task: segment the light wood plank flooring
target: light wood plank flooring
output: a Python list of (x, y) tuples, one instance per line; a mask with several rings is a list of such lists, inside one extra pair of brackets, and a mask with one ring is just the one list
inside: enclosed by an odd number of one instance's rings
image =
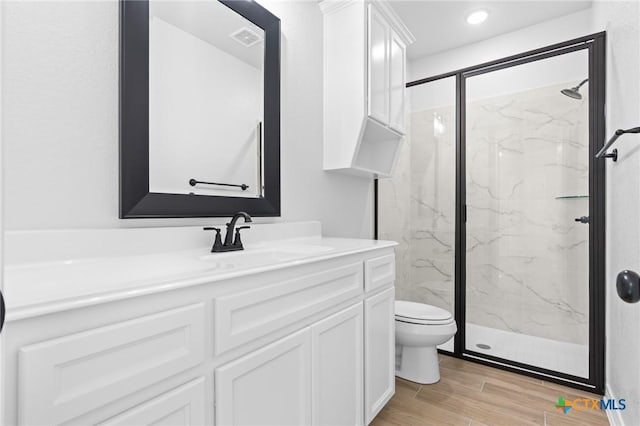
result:
[(554, 407), (560, 395), (569, 401), (578, 398), (600, 399), (600, 396), (548, 382), (443, 355), (440, 355), (440, 365), (441, 379), (436, 385), (420, 385), (400, 379), (396, 379), (396, 394), (371, 424), (375, 426), (399, 425), (406, 426), (429, 425), (550, 425), (565, 425), (569, 426), (588, 425), (609, 425), (605, 412), (600, 410), (578, 411), (572, 409), (566, 415)]

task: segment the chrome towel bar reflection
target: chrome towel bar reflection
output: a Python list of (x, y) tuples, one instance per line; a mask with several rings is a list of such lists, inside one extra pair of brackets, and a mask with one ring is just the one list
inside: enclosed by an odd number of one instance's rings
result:
[(244, 184), (237, 184), (219, 183), (213, 182), (199, 181), (193, 178), (189, 180), (189, 185), (194, 186), (197, 184), (214, 185), (219, 186), (236, 187), (240, 188), (244, 191), (248, 189), (249, 187), (248, 185)]
[(603, 158), (612, 158), (614, 162), (617, 161), (617, 149), (615, 149), (610, 153), (607, 154), (606, 152), (609, 148), (621, 135), (629, 133), (640, 133), (640, 127), (631, 128), (626, 130), (620, 129), (616, 130), (614, 134), (598, 153), (595, 156), (596, 159)]

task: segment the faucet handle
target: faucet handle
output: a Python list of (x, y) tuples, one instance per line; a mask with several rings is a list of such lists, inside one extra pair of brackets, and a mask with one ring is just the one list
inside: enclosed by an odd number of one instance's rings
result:
[(234, 246), (239, 246), (243, 248), (242, 242), (241, 239), (240, 230), (244, 229), (248, 229), (251, 227), (249, 226), (239, 226), (241, 227), (237, 227), (235, 231), (235, 237), (233, 243)]
[(222, 244), (220, 232), (220, 228), (212, 227), (204, 227), (203, 230), (207, 231), (212, 230), (216, 231), (216, 234), (214, 243), (212, 247), (211, 252), (218, 252), (222, 248)]

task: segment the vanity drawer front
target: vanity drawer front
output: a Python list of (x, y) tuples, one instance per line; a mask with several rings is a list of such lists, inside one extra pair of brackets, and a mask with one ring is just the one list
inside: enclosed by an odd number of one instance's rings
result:
[(393, 253), (387, 255), (365, 260), (365, 292), (369, 292), (387, 287), (392, 286), (395, 280), (395, 257)]
[(202, 363), (204, 359), (204, 304), (199, 303), (184, 307), (119, 323), (23, 347), (19, 352), (19, 424), (60, 424), (167, 378)]
[(363, 283), (363, 269), (361, 261), (331, 270), (304, 276), (261, 288), (214, 299), (214, 335), (215, 345), (214, 352), (218, 354), (266, 335), (279, 329), (361, 294)]
[(159, 424), (177, 426), (200, 426), (205, 424), (205, 381), (202, 377), (144, 403), (100, 424), (100, 426), (126, 426), (130, 425), (143, 426)]

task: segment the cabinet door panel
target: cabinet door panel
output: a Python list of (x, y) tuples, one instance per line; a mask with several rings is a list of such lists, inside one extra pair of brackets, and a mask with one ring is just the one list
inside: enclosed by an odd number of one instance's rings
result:
[(390, 43), (390, 62), (389, 66), (390, 72), (390, 119), (389, 126), (400, 133), (405, 133), (405, 79), (405, 46), (395, 32), (391, 32)]
[(365, 416), (366, 424), (370, 423), (393, 395), (395, 391), (395, 353), (395, 334), (394, 302), (395, 288), (389, 288), (365, 300), (364, 305), (365, 333)]
[(134, 392), (202, 363), (204, 359), (204, 305), (200, 303), (131, 320), (27, 346), (19, 350), (19, 422), (23, 424), (60, 424), (112, 402)]
[(344, 266), (278, 283), (240, 293), (219, 297), (214, 300), (214, 329), (215, 353), (217, 354), (267, 335), (277, 330), (357, 296), (362, 292), (363, 271), (362, 262), (356, 262)]
[(250, 354), (216, 369), (215, 375), (216, 425), (276, 425), (280, 426), (309, 424), (311, 420), (311, 337), (309, 327)]
[(388, 70), (389, 54), (388, 49), (389, 29), (387, 23), (379, 13), (374, 5), (370, 4), (369, 11), (368, 64), (368, 100), (369, 116), (386, 125), (389, 121), (388, 74)]
[(317, 323), (312, 326), (312, 346), (313, 350), (312, 373), (313, 392), (312, 407), (313, 425), (361, 425), (363, 416), (363, 307), (361, 302)]
[(164, 425), (169, 426), (199, 426), (205, 424), (205, 390), (204, 385), (205, 381), (203, 377), (197, 379), (141, 405), (105, 422), (100, 424), (106, 426), (134, 425), (141, 426), (151, 425), (158, 426)]
[(370, 292), (381, 289), (385, 287), (392, 286), (395, 280), (395, 257), (394, 252), (390, 254), (365, 260), (365, 292)]

